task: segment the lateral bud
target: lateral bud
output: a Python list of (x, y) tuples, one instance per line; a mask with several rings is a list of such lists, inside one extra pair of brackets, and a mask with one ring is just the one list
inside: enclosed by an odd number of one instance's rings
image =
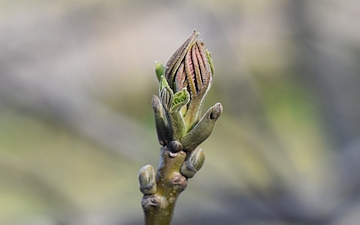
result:
[(160, 81), (160, 78), (163, 74), (164, 76), (164, 69), (165, 71), (164, 66), (161, 62), (157, 61), (155, 61), (155, 69), (156, 75), (159, 81)]
[(162, 104), (167, 111), (171, 111), (170, 110), (173, 100), (173, 91), (168, 87), (170, 86), (165, 86), (167, 87), (164, 87), (161, 91), (160, 95)]
[(184, 162), (181, 167), (181, 174), (188, 178), (192, 178), (201, 168), (204, 163), (205, 159), (205, 155), (203, 150), (201, 148), (197, 147), (196, 149), (189, 154)]
[(158, 138), (160, 145), (165, 146), (169, 141), (170, 140), (168, 128), (165, 121), (166, 119), (164, 115), (163, 108), (162, 104), (159, 98), (155, 95), (153, 95), (152, 101), (151, 101), (154, 114), (155, 125), (157, 133)]
[(210, 136), (215, 126), (217, 120), (220, 116), (222, 112), (223, 108), (221, 104), (222, 103), (217, 103), (212, 107), (205, 113), (201, 119), (190, 132), (185, 135), (180, 141), (183, 146), (185, 151), (191, 151), (193, 150)]
[(183, 147), (179, 141), (171, 141), (167, 146), (167, 147), (172, 153), (176, 153), (183, 150)]
[(154, 168), (150, 165), (146, 165), (140, 169), (138, 177), (139, 178), (140, 190), (144, 195), (151, 195), (156, 193), (156, 176)]

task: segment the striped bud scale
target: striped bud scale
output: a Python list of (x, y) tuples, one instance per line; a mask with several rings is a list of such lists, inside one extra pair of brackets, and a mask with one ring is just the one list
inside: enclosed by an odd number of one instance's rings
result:
[(203, 100), (207, 92), (210, 87), (213, 75), (213, 67), (211, 55), (205, 47), (203, 42), (195, 39), (199, 34), (198, 32), (194, 31), (184, 43), (173, 55), (167, 63), (165, 69), (165, 77), (170, 87), (174, 93), (178, 92), (186, 88), (190, 95), (190, 100), (184, 114), (184, 120), (189, 131), (199, 119), (203, 103)]

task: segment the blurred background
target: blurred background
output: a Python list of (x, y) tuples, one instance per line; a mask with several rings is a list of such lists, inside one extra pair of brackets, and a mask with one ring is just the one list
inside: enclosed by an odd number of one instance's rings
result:
[(137, 177), (138, 170), (147, 163), (157, 167), (160, 147), (157, 141), (150, 101), (158, 89), (154, 68), (154, 60), (165, 62), (190, 34), (195, 29), (201, 33), (200, 38), (212, 53), (215, 66), (214, 82), (205, 104), (206, 109), (217, 102), (223, 103), (224, 111), (212, 136), (201, 145), (207, 156), (203, 169), (190, 181), (186, 191), (180, 194), (172, 224), (243, 225), (293, 224), (356, 225), (360, 219), (360, 45), (360, 2), (356, 0), (221, 0), (176, 1), (172, 0), (115, 0), (37, 1), (0, 0), (0, 225), (130, 225), (143, 224), (143, 215)]

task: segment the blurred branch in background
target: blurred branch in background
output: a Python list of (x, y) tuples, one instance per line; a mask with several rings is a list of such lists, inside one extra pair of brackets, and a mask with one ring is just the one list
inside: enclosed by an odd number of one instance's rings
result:
[(359, 74), (360, 68), (358, 63), (360, 50), (360, 42), (359, 27), (357, 23), (360, 6), (354, 1), (337, 2), (337, 1), (311, 3), (306, 1), (291, 1), (291, 20), (293, 25), (297, 49), (296, 68), (298, 72), (297, 79), (305, 85), (317, 98), (318, 108), (321, 114), (323, 128), (326, 132), (329, 147), (332, 153), (333, 158), (331, 162), (333, 166), (328, 169), (335, 171), (329, 174), (328, 185), (324, 184), (324, 192), (333, 194), (324, 199), (324, 204), (330, 200), (330, 204), (333, 208), (330, 213), (332, 220), (329, 224), (355, 224), (358, 219), (359, 200), (360, 182), (359, 176), (360, 148), (360, 107), (358, 103), (360, 95), (360, 78)]
[[(360, 90), (358, 86), (360, 82), (358, 59), (360, 50), (359, 44), (360, 36), (357, 31), (359, 31), (357, 24), (358, 15), (355, 10), (359, 10), (355, 2), (349, 1), (336, 5), (336, 1), (313, 3), (309, 3), (305, 1), (292, 1), (292, 8), (291, 13), (297, 49), (297, 60), (298, 80), (306, 82), (305, 84), (318, 98), (319, 108), (325, 116), (324, 122), (335, 147), (339, 150), (359, 139), (360, 133), (360, 105), (357, 104), (360, 94)], [(338, 23), (329, 23), (327, 20), (330, 17)]]
[[(94, 1), (38, 1), (34, 2), (12, 1), (0, 3), (0, 162), (0, 206), (7, 210), (0, 210), (0, 224), (140, 224), (142, 219), (136, 175), (139, 167), (145, 162), (155, 164), (158, 157), (151, 151), (158, 148), (154, 130), (149, 96), (157, 93), (152, 64), (154, 60), (165, 61), (194, 27), (200, 31), (213, 53), (215, 66), (214, 85), (205, 104), (222, 101), (226, 110), (212, 138), (201, 146), (206, 152), (207, 162), (178, 203), (173, 224), (357, 224), (359, 212), (360, 110), (358, 102), (360, 94), (359, 58), (360, 32), (357, 24), (360, 7), (358, 1), (348, 0), (314, 1), (209, 1)], [(217, 178), (213, 185), (207, 185), (211, 177)]]

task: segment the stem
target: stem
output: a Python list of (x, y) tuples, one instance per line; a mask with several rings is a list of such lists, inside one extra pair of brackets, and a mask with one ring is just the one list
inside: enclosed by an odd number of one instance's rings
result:
[(216, 122), (222, 112), (222, 107), (220, 103), (216, 104), (207, 111), (200, 120), (200, 114), (204, 98), (211, 85), (213, 73), (213, 67), (210, 53), (206, 49), (203, 42), (195, 39), (200, 34), (194, 31), (181, 47), (172, 55), (165, 67), (160, 63), (156, 63), (156, 71), (159, 81), (160, 98), (153, 95), (152, 104), (154, 114), (155, 124), (158, 136), (159, 143), (163, 146), (160, 151), (160, 161), (156, 175), (155, 170), (151, 165), (147, 165), (141, 168), (139, 172), (139, 177), (140, 190), (144, 195), (142, 201), (142, 205), (145, 217), (145, 225), (170, 225), (177, 199), (180, 194), (187, 186), (188, 179), (193, 177), (203, 165), (205, 157), (204, 151), (197, 146), (207, 139), (212, 132)]
[(186, 157), (186, 153), (184, 151), (180, 151), (176, 153), (172, 153), (167, 147), (162, 147), (160, 151), (160, 161), (158, 169), (156, 176), (156, 185), (157, 189), (155, 194), (149, 195), (144, 195), (142, 202), (142, 204), (145, 216), (145, 225), (170, 225), (173, 214), (174, 208), (178, 197), (181, 192), (186, 189), (187, 183), (187, 178), (180, 173), (180, 169)]

